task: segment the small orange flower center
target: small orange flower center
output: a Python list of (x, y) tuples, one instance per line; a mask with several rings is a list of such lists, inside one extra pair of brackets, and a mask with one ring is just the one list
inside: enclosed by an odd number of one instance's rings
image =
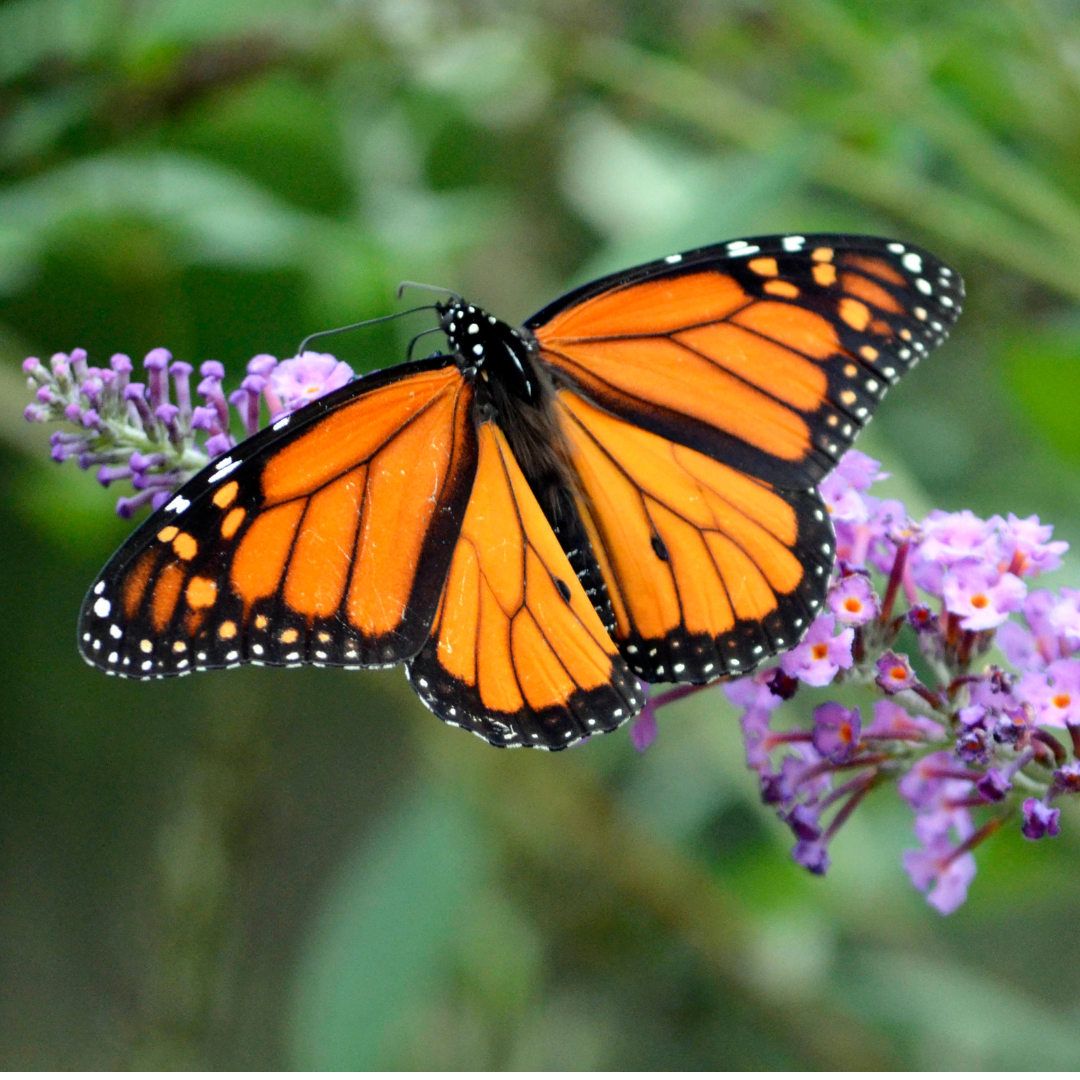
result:
[(812, 646), (812, 655), (814, 660), (822, 660), (826, 658), (828, 654), (828, 647), (826, 643), (817, 643)]
[(1063, 709), (1067, 708), (1071, 703), (1071, 695), (1067, 693), (1058, 693), (1052, 700), (1053, 705), (1058, 708)]
[(971, 603), (973, 607), (980, 610), (989, 606), (989, 598), (984, 594), (980, 593), (972, 596)]
[(848, 612), (855, 613), (861, 612), (863, 605), (859, 599), (855, 597), (847, 597), (844, 602), (844, 607)]
[(905, 668), (897, 666), (889, 670), (889, 675), (893, 680), (900, 681), (904, 680), (907, 676), (907, 672)]
[(840, 725), (839, 734), (842, 740), (848, 743), (852, 741), (852, 729), (850, 723), (845, 722)]

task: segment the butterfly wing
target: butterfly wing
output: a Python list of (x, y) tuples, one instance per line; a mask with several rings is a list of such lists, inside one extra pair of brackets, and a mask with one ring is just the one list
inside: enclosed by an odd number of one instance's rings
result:
[(417, 653), (427, 638), (472, 486), (477, 459), (471, 388), (448, 358), (435, 358), (367, 376), (268, 427), (203, 470), (140, 527), (110, 561), (86, 597), (79, 623), (79, 645), (86, 660), (111, 674), (148, 679), (246, 663), (282, 665), (316, 663), (363, 667), (395, 664)]
[(492, 422), (480, 424), (478, 461), (473, 495), (466, 511), (429, 641), (408, 666), (409, 679), (423, 701), (446, 722), (467, 728), (497, 746), (533, 746), (556, 751), (598, 732), (612, 730), (639, 712), (645, 695), (619, 654), (535, 498), (501, 430)]
[(578, 509), (605, 583), (615, 617), (614, 636), (633, 671), (647, 681), (700, 682), (750, 671), (762, 659), (797, 643), (822, 605), (833, 557), (833, 531), (817, 490), (785, 491), (610, 414), (569, 390), (559, 390), (557, 411), (578, 478)]
[(557, 379), (628, 422), (692, 448), (779, 488), (804, 489), (823, 480), (869, 419), (887, 389), (945, 337), (960, 311), (964, 291), (960, 276), (924, 250), (897, 242), (865, 237), (818, 235), (766, 237), (717, 245), (660, 260), (586, 285), (543, 309), (526, 323), (538, 340), (543, 361)]
[(964, 289), (958, 275), (921, 249), (874, 238), (823, 235), (756, 238), (687, 252), (586, 285), (545, 309), (526, 324), (538, 339), (542, 359), (558, 388), (556, 410), (577, 479), (575, 498), (615, 612), (615, 638), (633, 670), (648, 681), (698, 682), (745, 671), (797, 642), (823, 603), (834, 555), (831, 524), (815, 485), (833, 468), (892, 383), (944, 338), (959, 312)]

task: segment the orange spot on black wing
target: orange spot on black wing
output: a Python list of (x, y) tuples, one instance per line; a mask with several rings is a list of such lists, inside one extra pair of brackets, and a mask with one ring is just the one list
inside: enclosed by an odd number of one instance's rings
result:
[(890, 292), (862, 275), (847, 273), (841, 275), (841, 286), (845, 292), (882, 310), (894, 313), (900, 313), (904, 310), (902, 306)]
[(750, 260), (748, 264), (749, 268), (755, 273), (761, 276), (774, 277), (778, 275), (778, 266), (775, 258), (769, 257), (761, 257)]
[(213, 605), (217, 596), (217, 584), (213, 579), (196, 576), (189, 581), (185, 594), (188, 605), (192, 608), (207, 608)]
[(217, 490), (214, 495), (212, 501), (218, 507), (223, 509), (229, 506), (235, 499), (239, 489), (239, 484), (235, 481), (230, 481)]
[(904, 287), (907, 283), (905, 279), (896, 269), (883, 259), (873, 256), (851, 253), (847, 253), (841, 259), (842, 264), (861, 270), (891, 284)]
[(160, 555), (160, 549), (152, 548), (142, 554), (128, 573), (121, 587), (121, 594), (124, 612), (128, 620), (134, 620), (138, 611), (154, 568)]
[(242, 507), (235, 507), (227, 513), (222, 522), (220, 531), (223, 538), (227, 540), (231, 539), (236, 533), (246, 516), (246, 510)]
[(198, 553), (198, 544), (194, 538), (189, 534), (185, 532), (180, 532), (173, 540), (172, 545), (173, 549), (177, 556), (186, 561), (190, 561)]
[(871, 319), (870, 311), (865, 304), (850, 297), (844, 296), (838, 304), (838, 312), (841, 319), (855, 330), (862, 331), (866, 329)]
[(763, 291), (770, 295), (780, 297), (786, 299), (797, 299), (800, 295), (800, 289), (792, 282), (777, 279), (768, 281), (763, 286)]
[(178, 562), (169, 562), (158, 575), (154, 588), (151, 604), (151, 618), (155, 630), (160, 633), (168, 625), (176, 608), (185, 574), (184, 568)]

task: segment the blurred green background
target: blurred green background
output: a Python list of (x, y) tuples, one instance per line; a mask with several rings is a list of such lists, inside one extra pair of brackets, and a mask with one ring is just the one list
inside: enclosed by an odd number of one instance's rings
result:
[[(892, 235), (926, 245), (965, 274), (970, 301), (952, 340), (892, 394), (860, 447), (883, 460), (910, 507), (1039, 515), (1075, 546), (1080, 536), (1080, 13), (1065, 0), (525, 0), (10, 0), (0, 4), (0, 865), (0, 1067), (415, 1068), (1077, 1068), (1080, 1060), (1080, 818), (1068, 816), (1061, 839), (1030, 845), (1012, 828), (986, 844), (968, 904), (947, 920), (926, 906), (899, 868), (912, 818), (890, 791), (878, 791), (840, 833), (829, 878), (813, 879), (789, 860), (790, 836), (758, 802), (729, 705), (709, 690), (662, 713), (659, 743), (639, 758), (624, 731), (561, 755), (499, 753), (433, 720), (396, 672), (239, 671), (147, 686), (106, 680), (78, 660), (73, 628), (84, 589), (127, 530), (89, 476), (47, 462), (47, 430), (23, 423), (22, 357), (85, 346), (94, 362), (163, 345), (185, 360), (221, 359), (234, 375), (258, 351), (287, 357), (305, 333), (394, 310), (393, 286), (404, 277), (444, 284), (517, 321), (578, 280), (678, 249), (761, 232), (842, 230)], [(411, 328), (393, 324), (338, 339), (336, 352), (360, 370), (398, 361)], [(1080, 585), (1074, 558), (1057, 581)]]

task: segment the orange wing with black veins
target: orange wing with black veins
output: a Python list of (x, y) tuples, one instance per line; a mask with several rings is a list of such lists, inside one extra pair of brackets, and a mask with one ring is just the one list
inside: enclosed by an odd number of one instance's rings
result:
[(396, 664), (416, 654), (427, 638), (472, 486), (477, 456), (471, 390), (456, 367), (442, 359), (440, 367), (425, 361), (362, 379), (260, 433), (200, 473), (134, 534), (108, 565), (88, 594), (79, 626), (83, 656), (106, 671), (128, 677), (151, 678), (243, 663), (286, 665), (309, 663), (364, 667)]
[(637, 713), (644, 703), (644, 692), (624, 663), (567, 559), (497, 425), (481, 424), (476, 479), (428, 644), (408, 666), (410, 681), (422, 699), (441, 719), (472, 731), (495, 745), (561, 749), (590, 735), (614, 729)]
[(960, 277), (923, 249), (873, 238), (820, 235), (809, 237), (774, 236), (713, 246), (662, 260), (584, 286), (540, 312), (525, 324), (536, 336), (544, 364), (556, 379), (633, 424), (695, 449), (780, 488), (805, 489), (821, 481), (869, 420), (888, 387), (945, 338), (960, 309), (964, 291)]
[(817, 491), (784, 492), (700, 453), (630, 424), (565, 389), (558, 394), (558, 413), (578, 478), (577, 507), (605, 583), (615, 617), (614, 637), (633, 672), (650, 682), (700, 682), (750, 671), (759, 661), (797, 642), (822, 604), (832, 563), (834, 534)]

